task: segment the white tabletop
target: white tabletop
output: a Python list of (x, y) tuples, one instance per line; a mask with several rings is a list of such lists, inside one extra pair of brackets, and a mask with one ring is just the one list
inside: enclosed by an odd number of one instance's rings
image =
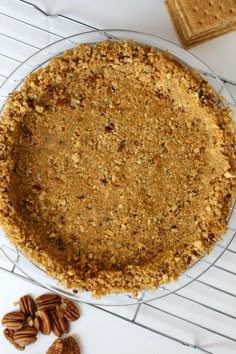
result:
[[(235, 328), (236, 310), (236, 287), (235, 283), (236, 261), (236, 242), (232, 242), (231, 251), (226, 251), (214, 267), (203, 276), (199, 282), (195, 282), (179, 293), (147, 305), (118, 308), (98, 308), (84, 304), (80, 305), (81, 319), (72, 325), (71, 332), (79, 339), (82, 354), (182, 354), (201, 353), (194, 346), (204, 349), (206, 353), (231, 354), (236, 352)], [(137, 30), (160, 36), (175, 43), (180, 44), (163, 1), (159, 0), (122, 0), (118, 1), (104, 0), (62, 0), (58, 1), (36, 0), (29, 0), (23, 3), (19, 0), (0, 0), (0, 85), (20, 63), (39, 49), (63, 37), (89, 30), (89, 26), (101, 29), (109, 28)], [(192, 48), (191, 51), (206, 63), (219, 75), (226, 80), (226, 85), (236, 97), (236, 67), (235, 63), (236, 53), (236, 31)], [(43, 289), (8, 272), (12, 270), (12, 265), (0, 254), (0, 309), (0, 318), (5, 312), (13, 310), (13, 302), (26, 293), (36, 296), (43, 293)], [(25, 353), (34, 354), (43, 354), (55, 338), (52, 334), (48, 337), (41, 335), (36, 343), (26, 348)], [(7, 343), (0, 332), (0, 353), (7, 354), (18, 353), (11, 345)], [(63, 15), (47, 17), (29, 4), (35, 5), (50, 15)], [(233, 227), (228, 234), (228, 240), (234, 234)]]

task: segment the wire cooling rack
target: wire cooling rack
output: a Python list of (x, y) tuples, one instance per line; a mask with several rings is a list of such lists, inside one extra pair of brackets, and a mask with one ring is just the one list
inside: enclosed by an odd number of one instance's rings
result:
[[(199, 352), (221, 354), (236, 354), (236, 348), (236, 218), (236, 210), (233, 206), (229, 222), (229, 228), (223, 240), (217, 244), (214, 250), (209, 256), (202, 259), (188, 272), (183, 275), (179, 281), (180, 285), (177, 290), (172, 290), (167, 286), (162, 286), (161, 290), (165, 296), (151, 302), (146, 302), (145, 294), (143, 294), (143, 303), (139, 303), (133, 312), (132, 318), (123, 311), (119, 312), (111, 307), (97, 307), (102, 310), (131, 323), (188, 347), (191, 354)], [(97, 30), (94, 26), (63, 15), (50, 15), (39, 7), (27, 1), (21, 0), (1, 0), (0, 13), (0, 87), (16, 68), (29, 57), (48, 44), (64, 38), (74, 33), (81, 33), (90, 29)], [(5, 257), (4, 253), (0, 253), (0, 269), (5, 272), (37, 285), (34, 281), (23, 273)], [(20, 256), (15, 249), (10, 246), (0, 232), (0, 245), (5, 253), (10, 253), (16, 264)], [(226, 87), (235, 91), (236, 83), (231, 80), (221, 78)], [(233, 98), (228, 97), (228, 102), (236, 113), (236, 104)], [(211, 73), (203, 72), (204, 76), (211, 82), (215, 80)], [(223, 85), (218, 93), (223, 95), (227, 94)], [(181, 281), (185, 282), (187, 276), (189, 285), (181, 287)], [(5, 96), (1, 95), (0, 100), (5, 100)]]

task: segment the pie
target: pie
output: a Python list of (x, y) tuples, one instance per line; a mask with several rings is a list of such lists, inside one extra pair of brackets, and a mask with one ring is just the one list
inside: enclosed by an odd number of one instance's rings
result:
[(52, 59), (47, 66), (29, 75), (19, 90), (12, 93), (6, 103), (0, 124), (0, 220), (6, 234), (28, 259), (43, 267), (47, 273), (67, 287), (92, 292), (95, 297), (107, 294), (129, 292), (136, 294), (143, 289), (156, 289), (160, 284), (174, 280), (200, 257), (210, 252), (227, 228), (227, 218), (235, 192), (235, 140), (232, 113), (229, 107), (225, 106), (214, 90), (198, 73), (181, 63), (166, 52), (131, 41), (112, 41), (108, 40), (94, 45), (82, 44)]

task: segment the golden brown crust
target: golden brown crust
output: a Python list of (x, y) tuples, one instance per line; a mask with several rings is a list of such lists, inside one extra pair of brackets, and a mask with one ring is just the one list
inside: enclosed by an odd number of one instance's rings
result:
[(230, 109), (223, 106), (213, 89), (196, 73), (173, 59), (169, 54), (131, 42), (123, 41), (117, 42), (108, 41), (92, 46), (84, 44), (50, 61), (48, 66), (28, 76), (20, 91), (14, 92), (7, 102), (0, 126), (0, 218), (7, 235), (27, 257), (44, 266), (49, 275), (59, 278), (66, 287), (92, 291), (96, 295), (129, 291), (135, 294), (142, 289), (154, 289), (162, 283), (176, 278), (196, 259), (209, 252), (226, 228), (226, 220), (233, 195), (235, 166), (234, 131)]

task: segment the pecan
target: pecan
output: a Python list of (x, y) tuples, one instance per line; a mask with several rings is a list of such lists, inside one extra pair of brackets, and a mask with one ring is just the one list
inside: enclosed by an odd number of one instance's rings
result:
[(14, 333), (13, 338), (14, 342), (23, 347), (24, 346), (35, 342), (37, 339), (36, 334), (37, 336), (37, 331), (35, 328), (29, 327), (25, 327), (19, 330)]
[(65, 339), (64, 340), (65, 349), (64, 353), (69, 354), (80, 354), (80, 348), (77, 342), (73, 336), (70, 336)]
[(59, 338), (55, 340), (47, 351), (46, 354), (61, 354), (65, 353), (64, 350), (64, 343), (63, 339), (62, 339)]
[(60, 324), (62, 329), (64, 333), (69, 333), (70, 327), (68, 319), (67, 320), (64, 316), (64, 318), (59, 319)]
[(56, 306), (56, 311), (59, 318), (63, 318), (64, 316), (64, 310), (63, 306), (65, 305), (61, 304)]
[(64, 312), (64, 317), (68, 319), (70, 321), (75, 321), (79, 319), (80, 315), (79, 311), (76, 305), (70, 300), (66, 298), (63, 298), (62, 301), (61, 307), (63, 308)]
[(56, 106), (59, 107), (64, 106), (66, 104), (67, 100), (66, 98), (62, 99), (61, 99), (57, 101)]
[(11, 312), (6, 314), (2, 319), (2, 325), (6, 328), (10, 329), (15, 330), (21, 329), (23, 327), (25, 318), (25, 314), (21, 312), (18, 312), (14, 311), (16, 312)]
[(98, 76), (99, 75), (93, 74), (95, 75), (91, 75), (87, 77), (87, 81), (89, 81), (91, 83), (95, 82), (97, 80)]
[(13, 340), (14, 331), (12, 330), (10, 330), (6, 328), (7, 329), (4, 329), (3, 333), (5, 337), (10, 343), (14, 345), (14, 338)]
[(13, 336), (14, 338), (14, 331), (12, 331), (14, 330), (4, 329), (3, 333), (5, 337), (16, 349), (20, 350), (24, 350), (25, 348), (25, 347), (20, 345), (15, 342)]
[(56, 311), (53, 311), (50, 313), (51, 317), (52, 330), (56, 336), (61, 337), (63, 333), (68, 333), (69, 331), (69, 323), (67, 319), (62, 317), (63, 318), (59, 318)]
[(35, 105), (34, 110), (35, 108), (35, 111), (39, 113), (43, 113), (44, 109), (44, 107), (43, 106)]
[(41, 322), (40, 317), (35, 317), (35, 319), (33, 321), (33, 327), (37, 329), (39, 331), (40, 330)]
[(33, 327), (34, 325), (34, 319), (30, 316), (28, 316), (25, 321), (24, 323), (26, 326)]
[(115, 126), (113, 122), (109, 122), (105, 127), (105, 131), (106, 133), (110, 133), (114, 131), (115, 130)]
[(125, 148), (126, 140), (122, 140), (119, 144), (117, 150), (119, 152), (120, 152)]
[(36, 306), (33, 299), (28, 295), (24, 295), (26, 296), (21, 297), (19, 301), (20, 309), (22, 312), (28, 316), (30, 316), (34, 317), (35, 315), (36, 310)]
[(55, 294), (45, 294), (36, 298), (35, 302), (36, 302), (37, 309), (41, 311), (48, 311), (52, 310), (61, 302), (61, 298), (59, 295)]
[(57, 316), (57, 314), (56, 316), (54, 312), (52, 313), (51, 314), (52, 330), (57, 337), (61, 337), (63, 333), (63, 331), (60, 325), (59, 320)]
[(39, 317), (38, 322), (36, 325), (38, 325), (39, 322), (40, 330), (44, 335), (49, 335), (51, 332), (51, 325), (50, 318), (47, 312), (43, 311), (38, 311), (37, 313), (37, 317), (35, 318)]

